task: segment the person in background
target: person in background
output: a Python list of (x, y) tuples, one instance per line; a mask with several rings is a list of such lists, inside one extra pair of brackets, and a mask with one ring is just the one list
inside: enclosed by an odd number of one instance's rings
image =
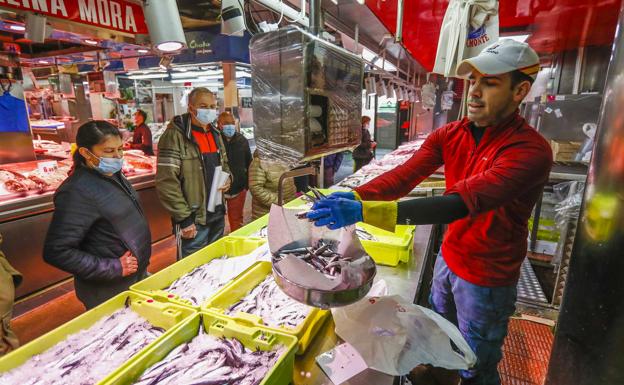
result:
[(133, 135), (132, 142), (130, 147), (133, 149), (137, 149), (142, 150), (145, 154), (150, 156), (154, 155), (152, 138), (152, 134), (150, 129), (146, 123), (147, 115), (144, 111), (139, 109), (135, 112), (134, 117), (134, 121), (135, 125)]
[(354, 150), (352, 155), (354, 160), (355, 166), (354, 172), (358, 170), (369, 163), (374, 158), (373, 151), (376, 145), (375, 142), (372, 141), (369, 129), (371, 118), (367, 116), (363, 116), (361, 122), (362, 126), (361, 143)]
[[(12, 317), (15, 295), (15, 289), (21, 282), (23, 278), (21, 274), (10, 265), (4, 254), (0, 250), (0, 340), (0, 356), (1, 356), (15, 349), (20, 345), (18, 339), (10, 327), (10, 322)], [(2, 235), (0, 235), (0, 245), (2, 242)]]
[(228, 159), (230, 171), (232, 175), (232, 181), (230, 189), (225, 192), (224, 196), (226, 200), (228, 220), (230, 227), (230, 231), (234, 231), (240, 228), (243, 223), (243, 211), (245, 203), (248, 186), (248, 171), (252, 160), (252, 156), (248, 141), (241, 133), (237, 132), (234, 118), (231, 113), (225, 112), (220, 114), (218, 121), (218, 127), (222, 134)]
[[(213, 212), (208, 211), (209, 196), (216, 167), (221, 166), (225, 172), (229, 172), (228, 161), (224, 143), (218, 130), (213, 125), (217, 118), (217, 101), (215, 96), (208, 88), (199, 87), (190, 92), (188, 98), (188, 113), (174, 117), (160, 139), (158, 145), (158, 155), (156, 179), (156, 188), (161, 202), (171, 216), (178, 245), (178, 258), (183, 258), (197, 251), (222, 237), (225, 224), (225, 209), (223, 204), (218, 204)], [(225, 184), (219, 187), (219, 191), (226, 191), (230, 190), (231, 178)]]
[(324, 173), (323, 176), (324, 188), (329, 188), (334, 185), (335, 173), (339, 170), (343, 160), (344, 154), (341, 152), (325, 156), (323, 159), (323, 169)]
[[(278, 190), (279, 178), (284, 172), (288, 171), (288, 167), (279, 162), (260, 159), (258, 152), (257, 150), (254, 154), (249, 170), (249, 189), (252, 195), (252, 217), (254, 220), (268, 213), (272, 204), (278, 204)], [(283, 199), (284, 203), (288, 202), (295, 199), (296, 189), (292, 178), (284, 180), (283, 189)]]
[(121, 171), (123, 162), (123, 145), (121, 132), (115, 126), (105, 121), (90, 121), (79, 128), (76, 137), (77, 150), (73, 154), (74, 166), (73, 171), (57, 190), (54, 197), (55, 208), (44, 244), (43, 257), (46, 262), (73, 275), (76, 294), (88, 310), (117, 294), (127, 290), (132, 285), (145, 277), (151, 254), (151, 233), (137, 193)]

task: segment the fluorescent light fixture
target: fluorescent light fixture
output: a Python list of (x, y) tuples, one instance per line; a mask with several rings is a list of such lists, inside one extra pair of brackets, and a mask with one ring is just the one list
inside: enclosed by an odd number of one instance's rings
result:
[(166, 77), (169, 75), (166, 73), (152, 73), (152, 74), (132, 75), (131, 74), (128, 78), (132, 80), (154, 79), (161, 79)]
[(149, 53), (150, 51), (148, 49), (140, 48), (142, 49), (138, 49), (137, 52), (137, 53), (146, 54), (144, 53)]
[[(373, 65), (377, 65), (381, 67), (382, 58), (377, 55), (369, 49), (363, 46), (362, 54), (362, 58), (368, 62), (372, 63)], [(397, 69), (393, 64), (386, 60), (383, 65), (383, 69), (387, 71), (393, 72), (397, 70)]]
[(98, 43), (98, 41), (91, 39), (84, 39), (84, 42), (91, 45), (97, 45)]
[(365, 0), (357, 0), (357, 1), (360, 5), (364, 5), (365, 4)]
[(239, 78), (250, 78), (252, 77), (250, 73), (245, 71), (236, 71), (236, 77)]
[(39, 60), (38, 63), (41, 64), (50, 64), (50, 62), (46, 60)]
[(171, 74), (171, 75), (173, 79), (184, 78), (194, 78), (206, 76), (218, 76), (222, 78), (223, 74), (221, 70), (208, 70), (206, 71), (199, 71), (175, 72)]
[(8, 28), (14, 31), (18, 31), (21, 32), (26, 30), (25, 26), (12, 24), (12, 25), (8, 26), (10, 27)]
[(336, 5), (338, 5), (338, 0), (330, 0)]
[(510, 39), (514, 40), (518, 42), (524, 42), (529, 38), (530, 34), (522, 34), (520, 35), (515, 35), (505, 36), (501, 36), (502, 39)]
[(158, 50), (162, 52), (174, 52), (178, 51), (184, 47), (184, 44), (180, 42), (174, 41), (168, 41), (170, 42), (166, 42), (160, 43), (155, 46), (157, 50)]

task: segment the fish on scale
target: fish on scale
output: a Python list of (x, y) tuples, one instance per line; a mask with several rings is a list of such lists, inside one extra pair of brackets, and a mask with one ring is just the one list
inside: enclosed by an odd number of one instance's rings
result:
[(153, 325), (129, 308), (124, 308), (98, 321), (90, 327), (70, 335), (64, 340), (43, 352), (32, 357), (22, 365), (7, 372), (0, 374), (0, 385), (91, 385), (99, 381), (123, 364), (132, 356), (162, 335), (166, 331)]
[(190, 341), (182, 344), (175, 348), (162, 360), (146, 370), (134, 384), (139, 385), (257, 385), (263, 380), (269, 370), (274, 366), (278, 359), (286, 350), (282, 345), (268, 351), (251, 350), (243, 346), (241, 342), (234, 338), (216, 338), (206, 333), (200, 328), (199, 334)]
[(233, 315), (238, 312), (242, 312), (259, 316), (263, 320), (264, 324), (273, 327), (284, 327), (295, 328), (307, 317), (311, 310), (311, 307), (300, 303), (287, 296), (279, 287), (272, 276), (270, 275), (254, 288), (242, 299), (230, 307), (227, 311), (227, 315)]

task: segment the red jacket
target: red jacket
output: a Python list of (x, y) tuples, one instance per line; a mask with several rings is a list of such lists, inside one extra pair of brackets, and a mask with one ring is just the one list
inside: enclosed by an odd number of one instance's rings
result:
[(528, 220), (548, 178), (552, 164), (552, 153), (548, 142), (519, 115), (515, 114), (501, 124), (487, 128), (478, 148), (470, 131), (470, 122), (466, 119), (448, 124), (431, 133), (420, 149), (405, 163), (355, 189), (363, 200), (394, 200), (404, 196), (441, 166), (445, 166), (446, 194), (459, 193), (468, 208), (470, 215), (449, 224), (442, 246), (442, 254), (451, 271), (465, 280), (477, 285), (490, 287), (513, 285), (518, 281), (521, 264), (527, 253)]

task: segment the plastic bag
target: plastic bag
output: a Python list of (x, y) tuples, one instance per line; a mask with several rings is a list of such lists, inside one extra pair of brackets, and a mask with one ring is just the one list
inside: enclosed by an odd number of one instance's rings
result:
[[(332, 310), (337, 335), (355, 347), (370, 368), (393, 376), (404, 375), (420, 364), (429, 364), (450, 369), (468, 369), (476, 363), (476, 356), (457, 328), (443, 317), (431, 310), (408, 302), (401, 297), (396, 296), (369, 297), (354, 304)], [(451, 345), (451, 340), (460, 353), (456, 352)]]
[(551, 263), (557, 266), (561, 261), (564, 246), (566, 241), (566, 232), (567, 224), (571, 221), (577, 221), (579, 217), (582, 202), (585, 189), (585, 182), (570, 181), (557, 184), (553, 188), (554, 194), (558, 202), (555, 206), (555, 223), (561, 235), (559, 238), (555, 255)]

